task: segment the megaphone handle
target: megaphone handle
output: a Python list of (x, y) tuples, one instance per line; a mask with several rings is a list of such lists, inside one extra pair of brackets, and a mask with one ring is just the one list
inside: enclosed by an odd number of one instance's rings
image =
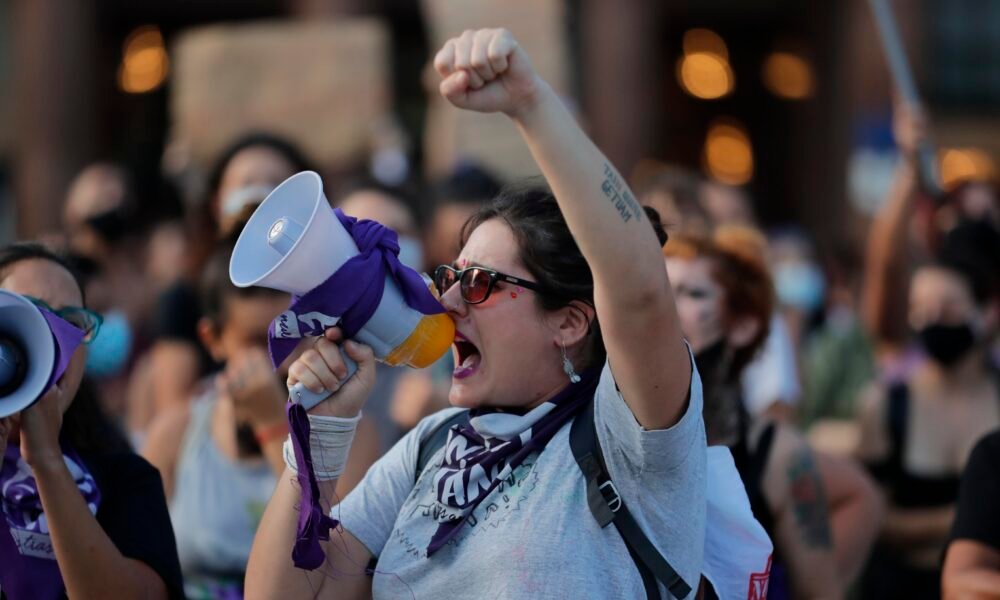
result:
[[(307, 410), (312, 408), (327, 398), (333, 395), (327, 391), (316, 393), (308, 389), (300, 382), (294, 385), (289, 391), (291, 400), (301, 405)], [(347, 375), (344, 380), (345, 381), (354, 375), (358, 368), (356, 363), (341, 349), (342, 357), (347, 368)]]

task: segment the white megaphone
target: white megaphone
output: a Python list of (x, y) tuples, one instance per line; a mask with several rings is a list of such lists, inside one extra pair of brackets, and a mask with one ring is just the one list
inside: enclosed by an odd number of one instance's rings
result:
[[(357, 245), (332, 211), (323, 191), (322, 181), (316, 172), (305, 171), (290, 177), (273, 190), (256, 210), (242, 231), (234, 248), (230, 265), (230, 278), (237, 287), (262, 286), (301, 296), (323, 283), (347, 261), (360, 252)], [(425, 315), (407, 305), (392, 278), (387, 275), (381, 302), (368, 322), (355, 334), (354, 339), (371, 347), (379, 360), (390, 365), (407, 365), (420, 368), (428, 366), (442, 356), (454, 342), (454, 323), (446, 314)], [(328, 397), (330, 393), (314, 394), (299, 383), (290, 390), (291, 398), (308, 409)], [(358, 367), (345, 355), (349, 378)]]
[(15, 293), (0, 289), (0, 418), (20, 412), (31, 405), (45, 392), (56, 365), (57, 352), (56, 343), (48, 323), (38, 308), (25, 298)]

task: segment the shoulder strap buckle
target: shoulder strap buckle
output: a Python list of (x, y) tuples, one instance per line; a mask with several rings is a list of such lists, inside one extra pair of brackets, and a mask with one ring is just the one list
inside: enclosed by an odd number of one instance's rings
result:
[(617, 489), (612, 480), (609, 479), (602, 483), (599, 487), (609, 508), (613, 513), (617, 513), (621, 509), (623, 502)]

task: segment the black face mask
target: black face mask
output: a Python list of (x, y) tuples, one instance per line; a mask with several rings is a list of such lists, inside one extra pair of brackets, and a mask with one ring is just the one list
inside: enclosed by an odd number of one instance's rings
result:
[(967, 354), (973, 348), (975, 341), (973, 330), (968, 323), (956, 325), (947, 325), (936, 323), (925, 327), (917, 332), (917, 336), (928, 355), (934, 360), (945, 367), (951, 367)]
[(695, 363), (704, 386), (711, 386), (717, 383), (723, 383), (727, 374), (724, 371), (728, 370), (729, 357), (727, 351), (726, 340), (724, 336), (716, 342), (698, 352), (695, 356)]
[(123, 239), (128, 231), (128, 222), (123, 210), (116, 208), (89, 217), (86, 222), (103, 240), (110, 244), (113, 244)]

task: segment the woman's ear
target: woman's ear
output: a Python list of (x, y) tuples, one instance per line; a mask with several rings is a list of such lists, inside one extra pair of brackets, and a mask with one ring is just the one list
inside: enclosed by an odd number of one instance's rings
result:
[(731, 346), (736, 349), (741, 349), (751, 344), (761, 330), (761, 324), (758, 319), (750, 317), (743, 317), (736, 320), (732, 323), (727, 337)]
[(550, 317), (555, 335), (554, 341), (558, 345), (572, 346), (583, 340), (589, 334), (591, 323), (595, 317), (595, 311), (593, 307), (582, 301), (574, 300), (568, 305), (553, 312)]
[(215, 321), (207, 317), (203, 317), (199, 319), (197, 326), (197, 332), (199, 339), (214, 361), (220, 363), (225, 362), (226, 358), (221, 342), (221, 333), (218, 326)]

